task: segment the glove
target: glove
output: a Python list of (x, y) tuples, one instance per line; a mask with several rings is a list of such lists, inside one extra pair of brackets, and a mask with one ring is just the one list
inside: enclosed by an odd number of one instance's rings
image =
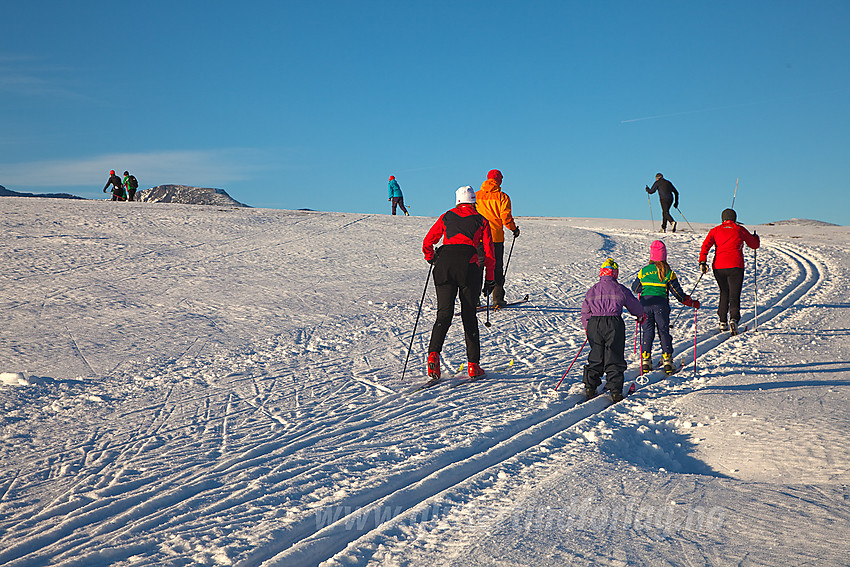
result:
[(708, 269), (708, 266), (706, 262), (700, 262), (699, 266), (700, 266), (701, 271), (703, 274), (707, 273)]
[(495, 281), (493, 280), (486, 280), (484, 284), (483, 293), (485, 296), (490, 295), (495, 287)]
[(430, 258), (425, 258), (428, 263), (432, 265), (434, 265), (436, 261), (436, 255), (435, 255)]
[(108, 191), (104, 188), (103, 191), (105, 193)]
[(673, 205), (674, 208), (678, 209), (678, 201), (675, 201)]
[(682, 303), (687, 307), (692, 307), (696, 309), (700, 309), (700, 303), (699, 301), (692, 298), (688, 298)]
[(642, 325), (646, 322), (647, 318), (648, 317), (644, 314), (637, 318), (637, 322)]
[(518, 226), (517, 226), (513, 233), (514, 238), (515, 238), (519, 237), (520, 233), (520, 230)]
[(650, 187), (649, 189), (648, 184), (645, 188), (646, 191), (649, 195), (650, 191)]

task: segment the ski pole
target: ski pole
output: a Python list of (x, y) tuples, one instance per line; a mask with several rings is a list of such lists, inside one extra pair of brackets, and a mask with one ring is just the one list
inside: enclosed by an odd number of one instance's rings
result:
[(642, 329), (642, 325), (640, 328), (640, 373), (641, 371), (640, 377), (637, 381), (639, 384), (644, 385), (649, 381), (644, 377), (643, 360), (643, 348)]
[(492, 294), (487, 294), (486, 297), (486, 316), (485, 327), (490, 327), (491, 325), (489, 318), (490, 320), (490, 295)]
[[(689, 295), (690, 296), (693, 294), (704, 274), (704, 273), (701, 272), (696, 283), (694, 285)], [(674, 328), (675, 325), (681, 315), (682, 311), (680, 311), (677, 315), (675, 320), (670, 325), (670, 329)]]
[(652, 226), (652, 231), (655, 232), (654, 223), (654, 218), (651, 204), (651, 200), (649, 194), (647, 194), (647, 197), (650, 211)]
[(429, 264), (428, 276), (427, 276), (421, 300), (420, 300), (416, 318), (407, 354), (405, 360), (404, 366), (401, 379), (403, 381), (410, 354), (411, 352), (416, 330), (420, 316), (422, 307), (433, 267), (433, 264)]
[(512, 253), (512, 252), (516, 238), (516, 236), (514, 236), (512, 242), (509, 252), (508, 259), (505, 265), (503, 272), (503, 277), (506, 277), (507, 272), (511, 257)]
[[(755, 248), (753, 251), (754, 269), (753, 267), (754, 283), (754, 299), (755, 307), (754, 332), (757, 332), (758, 316), (758, 304), (757, 281), (757, 251)], [(756, 235), (756, 231), (754, 230), (753, 234)]]
[(734, 209), (734, 207), (737, 191), (739, 178), (736, 178), (736, 184), (735, 189), (733, 195), (732, 205), (730, 208)]
[(566, 371), (554, 389), (557, 391), (559, 386), (560, 386), (566, 376), (567, 375), (588, 341), (588, 337), (586, 337), (585, 341)]
[(698, 376), (697, 375), (697, 313), (698, 309), (694, 307), (694, 377)]
[(691, 224), (682, 212), (678, 207), (673, 207), (679, 212), (682, 217), (686, 222), (691, 230), (694, 231), (694, 230)]

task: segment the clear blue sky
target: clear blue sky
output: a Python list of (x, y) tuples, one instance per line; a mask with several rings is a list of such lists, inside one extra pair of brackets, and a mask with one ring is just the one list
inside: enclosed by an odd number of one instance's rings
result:
[[(850, 1), (621, 2), (320, 1), (191, 2), (182, 0), (133, 2), (29, 0), (3, 3), (0, 48), (0, 184), (17, 191), (66, 192), (100, 199), (110, 169), (133, 171), (143, 188), (166, 183), (219, 187), (249, 206), (388, 213), (387, 176), (395, 174), (415, 215), (438, 215), (454, 204), (454, 189), (464, 184), (478, 188), (490, 169), (501, 169), (516, 215), (649, 218), (645, 188), (660, 171), (680, 189), (680, 210), (693, 222), (715, 222), (730, 203), (739, 178), (736, 208), (743, 223), (759, 223), (796, 217), (850, 225)], [(653, 197), (655, 221), (660, 217), (657, 197)]]

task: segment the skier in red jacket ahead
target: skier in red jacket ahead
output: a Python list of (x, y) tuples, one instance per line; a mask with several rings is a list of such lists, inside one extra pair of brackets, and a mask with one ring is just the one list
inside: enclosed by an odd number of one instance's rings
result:
[[(429, 231), (423, 242), (423, 252), (426, 260), (434, 266), (433, 274), (437, 298), (437, 314), (430, 340), (427, 370), (430, 385), (440, 380), (440, 353), (454, 314), (455, 298), (460, 294), (461, 314), (464, 330), (470, 379), (485, 375), (480, 366), (480, 344), (476, 307), (481, 287), (480, 262), (485, 266), (485, 296), (493, 291), (495, 262), (493, 242), (488, 221), (475, 210), (476, 196), (470, 185), (456, 190), (456, 206), (442, 215)], [(481, 243), (485, 257), (479, 259), (477, 249)], [(442, 237), (443, 245), (435, 253), (434, 246)]]
[(718, 310), (720, 332), (729, 330), (732, 335), (737, 335), (740, 316), (740, 299), (744, 275), (743, 243), (755, 250), (760, 246), (760, 239), (756, 233), (750, 233), (736, 222), (737, 216), (733, 209), (726, 209), (721, 213), (722, 224), (711, 229), (701, 247), (699, 261), (703, 275), (708, 271), (707, 258), (712, 245), (716, 247), (713, 265), (713, 273), (720, 289), (720, 296)]

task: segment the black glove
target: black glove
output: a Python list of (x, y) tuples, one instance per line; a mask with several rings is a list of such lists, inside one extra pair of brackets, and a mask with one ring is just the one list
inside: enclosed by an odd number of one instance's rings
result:
[(515, 238), (519, 237), (520, 233), (520, 230), (518, 226), (517, 226), (513, 233), (514, 238)]
[(104, 188), (103, 191), (105, 193), (108, 191)]
[(706, 262), (701, 262), (699, 265), (702, 273), (704, 274), (707, 273), (708, 269), (708, 266)]
[(490, 295), (495, 287), (495, 285), (496, 285), (494, 280), (486, 280), (484, 284), (483, 292), (485, 296)]
[(675, 201), (673, 207), (677, 209), (678, 209), (678, 201)]
[(649, 195), (650, 191), (650, 187), (649, 189), (648, 184), (645, 188), (646, 191)]

